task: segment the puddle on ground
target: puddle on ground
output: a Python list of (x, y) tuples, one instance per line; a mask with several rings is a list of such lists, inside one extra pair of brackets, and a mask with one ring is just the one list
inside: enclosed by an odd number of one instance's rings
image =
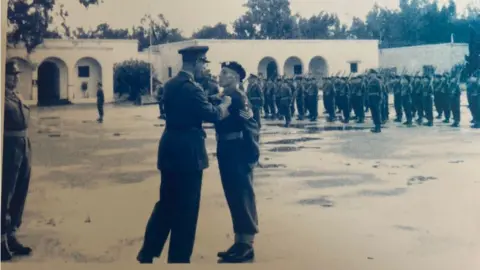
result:
[(263, 143), (264, 144), (293, 144), (301, 142), (305, 142), (318, 140), (322, 140), (322, 138), (303, 137), (299, 138), (286, 139), (271, 141)]
[(163, 124), (154, 124), (155, 127), (162, 127), (166, 125)]
[(433, 180), (437, 180), (438, 178), (430, 176), (427, 177), (423, 176), (415, 176), (408, 179), (407, 184), (408, 185), (422, 184), (423, 183), (427, 181)]
[[(351, 126), (347, 125), (337, 126), (317, 126), (313, 123), (309, 124), (303, 123), (297, 123), (293, 124), (290, 124), (290, 128), (304, 129), (306, 133), (315, 133), (333, 131), (354, 131), (369, 130), (372, 128), (369, 126)], [(280, 127), (284, 127), (284, 123), (272, 123), (268, 124), (265, 125), (269, 126)]]
[(318, 198), (304, 199), (299, 201), (298, 203), (302, 205), (318, 205), (327, 208), (334, 207), (335, 203), (331, 200), (326, 197), (322, 197), (324, 196)]
[(419, 230), (411, 226), (397, 225), (393, 226), (397, 229), (407, 231), (416, 231)]
[(337, 178), (334, 178), (322, 180), (310, 180), (306, 181), (306, 183), (310, 188), (324, 189), (341, 187), (352, 186), (356, 186), (369, 183), (375, 182), (375, 180), (369, 179), (358, 179), (352, 178), (341, 177)]
[(404, 188), (393, 188), (395, 189), (381, 190), (363, 190), (358, 192), (358, 195), (362, 196), (371, 197), (383, 197), (398, 196), (406, 193), (408, 189)]
[(268, 150), (268, 151), (273, 152), (292, 152), (301, 150), (301, 149), (305, 147), (286, 146), (282, 146), (280, 147), (276, 147)]
[(260, 163), (259, 162), (258, 167), (263, 169), (276, 168), (286, 168), (287, 166), (283, 164), (268, 164)]
[(61, 134), (59, 133), (51, 133), (53, 134), (48, 134), (49, 137), (61, 137)]
[(145, 171), (143, 172), (128, 172), (109, 174), (108, 176), (109, 178), (114, 179), (114, 181), (118, 183), (125, 184), (139, 183), (151, 177), (158, 175), (158, 171)]
[(43, 120), (53, 120), (60, 119), (60, 117), (56, 116), (49, 116), (45, 117), (41, 117), (38, 119)]

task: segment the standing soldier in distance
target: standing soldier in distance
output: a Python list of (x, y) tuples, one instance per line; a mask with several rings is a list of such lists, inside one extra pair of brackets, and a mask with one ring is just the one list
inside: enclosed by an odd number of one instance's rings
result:
[(291, 106), (290, 108), (292, 101), (292, 92), (291, 88), (286, 81), (284, 81), (280, 83), (279, 102), (280, 104), (279, 108), (280, 114), (284, 117), (285, 121), (285, 127), (289, 127), (289, 126), (291, 122)]
[(313, 122), (318, 120), (318, 94), (319, 88), (316, 80), (313, 76), (309, 81), (308, 86), (307, 93), (307, 98), (309, 101), (309, 120)]
[(326, 109), (328, 115), (327, 120), (327, 122), (333, 122), (336, 120), (335, 103), (335, 88), (331, 78), (325, 78), (323, 86), (323, 98), (325, 101), (325, 111)]
[(159, 143), (157, 167), (161, 174), (160, 200), (156, 203), (147, 225), (143, 245), (136, 259), (141, 263), (152, 263), (154, 257), (159, 257), (169, 234), (170, 234), (170, 242), (168, 256), (168, 263), (190, 263), (195, 239), (199, 208), (203, 172), (209, 165), (205, 142), (206, 134), (202, 126), (203, 121), (216, 123), (228, 116), (228, 108), (231, 103), (231, 97), (223, 97), (222, 103), (217, 107), (209, 103), (205, 92), (196, 81), (201, 77), (207, 63), (206, 54), (209, 48), (205, 46), (193, 46), (179, 50), (183, 63), (182, 70), (165, 84), (164, 103), (167, 117), (165, 128)]
[(377, 76), (376, 70), (371, 70), (369, 75), (369, 79), (367, 85), (367, 89), (369, 100), (369, 106), (371, 111), (372, 119), (374, 123), (375, 127), (371, 129), (371, 132), (376, 133), (380, 133), (381, 131), (382, 118), (381, 113), (382, 106), (383, 84)]
[(261, 110), (264, 104), (264, 95), (261, 88), (261, 85), (259, 84), (258, 77), (252, 74), (250, 74), (248, 85), (247, 95), (250, 102), (251, 103), (254, 116), (253, 117), (255, 121), (257, 121), (259, 128), (261, 127)]
[(26, 256), (31, 254), (32, 249), (19, 243), (16, 237), (16, 232), (22, 224), (22, 218), (29, 187), (31, 167), (31, 146), (27, 131), (29, 124), (30, 111), (28, 106), (23, 103), (21, 99), (15, 92), (15, 88), (17, 87), (19, 70), (15, 61), (8, 61), (6, 65), (6, 88), (4, 106), (3, 162), (2, 171), (2, 190), (1, 213), (1, 261), (10, 261), (13, 256)]
[(406, 120), (407, 121), (402, 124), (408, 126), (406, 127), (411, 127), (413, 123), (412, 106), (412, 86), (410, 82), (410, 76), (406, 75), (405, 75), (401, 78), (400, 82), (401, 94), (402, 108), (405, 114)]
[(450, 100), (451, 100), (452, 93), (451, 93), (453, 89), (449, 86), (451, 86), (446, 74), (439, 76), (440, 84), (439, 86), (440, 90), (440, 102), (439, 100), (442, 112), (443, 111), (445, 118), (442, 122), (445, 123), (450, 123), (451, 111), (451, 104)]
[(426, 126), (433, 126), (433, 99), (434, 91), (431, 78), (429, 76), (425, 76), (422, 81), (422, 98), (423, 110), (425, 114), (426, 120), (427, 118), (427, 123), (423, 124)]
[(161, 82), (157, 80), (156, 95), (157, 100), (159, 108), (159, 112), (160, 114), (158, 118), (161, 119), (165, 119), (164, 105), (163, 96), (164, 92), (164, 88)]
[(453, 77), (450, 81), (448, 86), (449, 90), (449, 97), (450, 107), (452, 114), (454, 122), (452, 123), (451, 127), (459, 127), (461, 119), (461, 90), (457, 81), (457, 78)]
[(394, 97), (394, 107), (396, 115), (396, 117), (394, 121), (395, 122), (401, 123), (402, 121), (403, 116), (402, 103), (402, 97), (401, 88), (402, 88), (400, 76), (395, 76), (395, 78), (390, 82), (390, 86), (392, 90)]
[(305, 90), (301, 76), (298, 76), (294, 79), (296, 80), (295, 85), (296, 83), (296, 104), (298, 113), (298, 117), (297, 120), (304, 120), (305, 114)]
[(254, 252), (253, 245), (255, 236), (258, 232), (258, 222), (253, 179), (253, 170), (259, 158), (260, 152), (258, 143), (259, 139), (259, 128), (257, 123), (253, 118), (253, 113), (250, 107), (246, 94), (238, 89), (238, 85), (245, 77), (245, 72), (242, 66), (236, 62), (223, 62), (219, 80), (220, 86), (224, 88), (224, 95), (231, 97), (233, 103), (229, 109), (230, 115), (222, 121), (215, 123), (215, 128), (217, 136), (217, 156), (223, 190), (230, 210), (235, 236), (235, 243), (226, 251), (217, 253), (222, 263), (243, 263), (254, 259)]
[(103, 88), (101, 82), (98, 82), (97, 87), (96, 98), (97, 96), (97, 108), (99, 117), (96, 122), (103, 123), (104, 111), (104, 104), (105, 100)]

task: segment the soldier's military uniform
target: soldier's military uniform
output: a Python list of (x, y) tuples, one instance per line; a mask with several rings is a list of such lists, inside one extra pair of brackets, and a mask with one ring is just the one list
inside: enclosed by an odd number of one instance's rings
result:
[(382, 117), (381, 114), (382, 105), (383, 85), (376, 75), (376, 71), (372, 70), (367, 86), (367, 90), (369, 99), (369, 106), (371, 111), (372, 119), (374, 123), (375, 127), (371, 131), (375, 133), (381, 132)]
[(420, 124), (423, 122), (424, 115), (423, 104), (422, 99), (423, 101), (422, 94), (422, 89), (421, 78), (418, 76), (416, 76), (412, 84), (413, 90), (412, 96), (412, 100), (414, 111), (413, 115), (417, 115), (417, 123)]
[(365, 116), (364, 107), (364, 101), (363, 103), (364, 93), (365, 89), (361, 78), (360, 77), (356, 77), (352, 79), (350, 83), (351, 87), (351, 101), (353, 109), (354, 112), (357, 119), (357, 123), (364, 123)]
[(257, 122), (260, 128), (261, 126), (261, 110), (264, 104), (264, 95), (262, 91), (261, 87), (257, 80), (259, 79), (255, 75), (251, 74), (247, 92), (248, 99), (251, 103), (255, 121), (257, 121)]
[(164, 92), (164, 88), (162, 84), (160, 82), (157, 86), (156, 97), (158, 103), (159, 109), (159, 114), (160, 112), (159, 119), (165, 119), (164, 104), (163, 96)]
[(96, 120), (100, 123), (103, 123), (104, 111), (104, 103), (105, 101), (104, 92), (102, 88), (102, 83), (99, 82), (98, 85), (96, 94), (97, 98), (97, 107), (99, 118)]
[(445, 123), (449, 123), (450, 122), (451, 112), (451, 102), (452, 90), (453, 90), (450, 86), (449, 82), (447, 80), (446, 76), (439, 76), (439, 83), (437, 87), (438, 92), (439, 103), (441, 112), (437, 117), (437, 119), (439, 115), (441, 119), (441, 114), (443, 112), (445, 119), (441, 122)]
[(427, 120), (428, 121), (424, 124), (427, 126), (433, 126), (433, 97), (434, 93), (433, 86), (429, 77), (424, 77), (422, 83), (422, 105), (425, 116)]
[(413, 107), (412, 102), (412, 92), (413, 92), (411, 83), (410, 82), (410, 78), (409, 76), (405, 76), (401, 79), (400, 84), (401, 84), (400, 89), (402, 105), (403, 110), (405, 114), (406, 120), (403, 124), (408, 126), (412, 126), (413, 122), (412, 107)]
[(455, 78), (452, 78), (448, 85), (449, 91), (449, 97), (450, 107), (454, 121), (451, 127), (459, 127), (459, 126), (461, 119), (461, 90)]
[(21, 225), (24, 209), (29, 187), (31, 167), (31, 146), (28, 134), (30, 111), (28, 106), (24, 104), (15, 90), (18, 79), (19, 70), (16, 63), (12, 61), (8, 61), (6, 65), (6, 89), (4, 105), (4, 126), (3, 149), (2, 184), (1, 221), (1, 232), (2, 236), (1, 243), (1, 257), (2, 261), (8, 261), (12, 259), (12, 256), (22, 256), (31, 254), (31, 248), (23, 246), (18, 242), (15, 234)]
[[(232, 218), (233, 228), (235, 235), (235, 243), (231, 248), (224, 252), (219, 252), (218, 255), (223, 262), (238, 263), (249, 261), (254, 258), (254, 254), (253, 247), (254, 237), (258, 232), (258, 220), (255, 197), (253, 178), (253, 170), (259, 158), (260, 152), (258, 143), (259, 139), (259, 128), (255, 120), (246, 95), (233, 86), (225, 86), (224, 94), (232, 98), (232, 104), (229, 109), (230, 113), (228, 117), (221, 121), (215, 124), (215, 128), (217, 136), (217, 156), (221, 179), (224, 192)], [(222, 67), (236, 72), (242, 81), (245, 76), (245, 72), (242, 66), (235, 62), (222, 63)]]
[(346, 84), (345, 78), (340, 78), (339, 80), (338, 78), (336, 85), (335, 84), (336, 93), (338, 96), (337, 100), (339, 103), (339, 108), (343, 115), (343, 121), (344, 123), (348, 123), (350, 119), (350, 111), (351, 111), (349, 102), (350, 98), (350, 90), (347, 83)]
[(277, 80), (274, 85), (275, 85), (274, 89), (275, 101), (275, 105), (277, 109), (277, 117), (275, 117), (279, 120), (282, 120), (284, 116), (283, 117), (284, 112), (282, 112), (281, 97), (281, 89), (283, 85), (283, 81), (281, 78), (277, 78)]
[(284, 82), (280, 84), (280, 91), (279, 95), (280, 103), (280, 107), (279, 105), (281, 115), (285, 118), (285, 127), (289, 126), (291, 122), (291, 109), (290, 107), (292, 103), (292, 94), (291, 87), (285, 82)]
[[(143, 245), (137, 257), (138, 261), (142, 263), (152, 263), (154, 257), (159, 257), (169, 234), (170, 240), (168, 259), (168, 263), (189, 263), (192, 254), (196, 232), (203, 172), (209, 165), (205, 142), (206, 134), (202, 126), (202, 122), (217, 122), (225, 118), (228, 114), (229, 99), (224, 99), (225, 103), (215, 106), (208, 102), (207, 95), (200, 85), (194, 81), (194, 72), (182, 69), (177, 75), (166, 83), (164, 96), (165, 110), (167, 116), (165, 128), (159, 143), (157, 167), (161, 174), (160, 199), (156, 204), (147, 225)], [(194, 46), (179, 50), (184, 63), (195, 63), (208, 62), (205, 57), (208, 47), (200, 46)]]
[(403, 114), (402, 98), (400, 77), (396, 76), (394, 80), (390, 82), (390, 86), (392, 93), (393, 91), (394, 99), (394, 107), (396, 115), (396, 117), (394, 121), (397, 122), (401, 123), (402, 122)]
[(472, 124), (473, 122), (472, 128), (480, 128), (480, 82), (478, 78), (474, 75), (472, 75), (469, 79), (467, 83), (467, 95), (469, 95), (469, 105), (470, 109), (473, 119)]
[(387, 87), (389, 86), (385, 84), (385, 80), (382, 78), (381, 80), (383, 85), (382, 90), (383, 88), (382, 97), (382, 114), (381, 112), (382, 118), (382, 122), (385, 123), (389, 120), (389, 95), (391, 91), (390, 87)]
[(266, 94), (265, 92), (266, 97), (265, 101), (266, 101), (267, 106), (269, 109), (269, 118), (274, 119), (277, 117), (276, 97), (275, 82), (270, 79), (269, 79), (266, 84)]
[(307, 94), (306, 99), (308, 103), (309, 119), (311, 121), (317, 121), (318, 117), (318, 87), (317, 82), (315, 78), (311, 78), (307, 85), (306, 96)]
[(325, 108), (328, 114), (327, 122), (333, 122), (336, 120), (336, 116), (335, 107), (336, 109), (335, 102), (335, 96), (336, 98), (334, 82), (333, 83), (331, 78), (327, 78), (323, 86), (323, 98), (325, 101)]
[(295, 90), (296, 96), (296, 103), (298, 114), (298, 120), (303, 120), (305, 116), (305, 99), (306, 101), (305, 92), (305, 88), (302, 81), (302, 77), (297, 77), (296, 80), (296, 92)]
[(445, 96), (444, 89), (445, 85), (442, 85), (445, 83), (440, 80), (440, 75), (436, 74), (433, 81), (434, 99), (434, 103), (435, 109), (437, 112), (437, 117), (436, 115), (437, 120), (442, 118), (445, 102)]

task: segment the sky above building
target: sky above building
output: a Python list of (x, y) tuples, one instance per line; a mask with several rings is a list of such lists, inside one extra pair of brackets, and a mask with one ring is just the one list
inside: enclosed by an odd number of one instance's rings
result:
[[(184, 35), (188, 36), (205, 25), (214, 25), (219, 22), (230, 24), (245, 12), (244, 4), (246, 0), (106, 0), (98, 6), (93, 6), (86, 9), (76, 0), (57, 0), (57, 4), (63, 4), (69, 12), (68, 25), (75, 27), (93, 28), (100, 23), (107, 23), (116, 28), (129, 28), (134, 25), (140, 24), (140, 19), (146, 14), (156, 15), (162, 13), (170, 23), (172, 27), (179, 28)], [(298, 13), (305, 18), (323, 11), (336, 13), (344, 23), (350, 23), (354, 16), (364, 19), (369, 10), (377, 3), (382, 6), (394, 9), (398, 7), (399, 0), (290, 0), (292, 13)], [(469, 3), (480, 7), (480, 0), (456, 0), (458, 10), (460, 11), (466, 8)], [(439, 0), (439, 3), (447, 3), (449, 0)]]

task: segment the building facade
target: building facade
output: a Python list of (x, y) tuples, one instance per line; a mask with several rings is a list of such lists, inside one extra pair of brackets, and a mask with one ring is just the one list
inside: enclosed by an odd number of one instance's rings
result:
[(33, 53), (28, 54), (23, 46), (12, 47), (7, 49), (7, 58), (15, 60), (18, 64), (21, 72), (19, 80), (18, 90), (27, 103), (31, 105), (46, 105), (60, 103), (91, 103), (96, 101), (97, 84), (102, 82), (105, 95), (106, 102), (114, 101), (113, 80), (113, 72), (114, 64), (130, 59), (136, 59), (147, 60), (146, 54), (138, 53), (138, 42), (134, 40), (68, 40), (46, 39), (43, 44), (37, 47)]
[(428, 45), (381, 49), (379, 53), (380, 69), (390, 69), (398, 74), (422, 74), (435, 72), (438, 73), (450, 72), (455, 65), (465, 63), (465, 56), (468, 55), (468, 44), (458, 43), (460, 44), (450, 43), (445, 44)]
[(164, 82), (175, 75), (181, 68), (181, 57), (178, 53), (179, 49), (194, 45), (210, 46), (206, 57), (211, 61), (208, 67), (215, 76), (220, 70), (220, 63), (226, 61), (237, 61), (250, 73), (262, 75), (265, 77), (284, 76), (290, 77), (309, 74), (319, 77), (355, 73), (362, 73), (368, 69), (379, 67), (378, 41), (374, 40), (190, 40), (181, 42), (152, 46), (152, 61), (159, 79)]

